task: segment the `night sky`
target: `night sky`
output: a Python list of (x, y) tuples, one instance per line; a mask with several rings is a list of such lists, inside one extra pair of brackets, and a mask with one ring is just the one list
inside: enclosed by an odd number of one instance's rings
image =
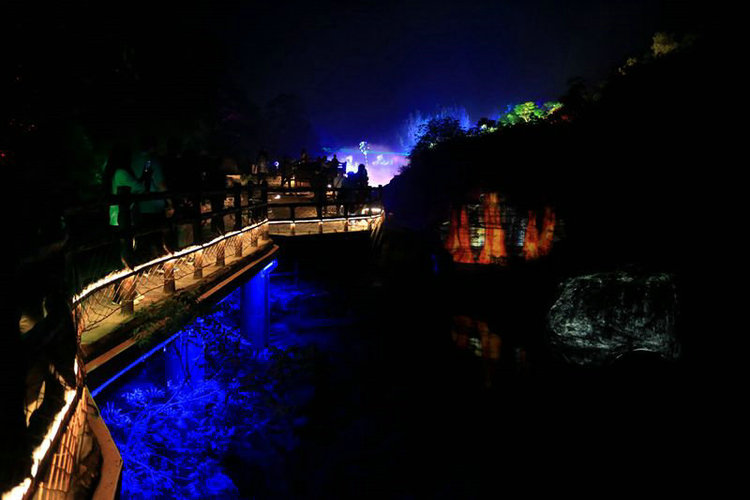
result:
[(284, 91), (303, 97), (324, 143), (355, 143), (364, 138), (374, 142), (392, 142), (395, 130), (411, 111), (431, 112), (438, 106), (465, 106), (474, 122), (482, 116), (495, 115), (512, 102), (555, 99), (566, 90), (568, 79), (579, 76), (595, 83), (630, 55), (646, 52), (654, 31), (680, 29), (689, 22), (690, 11), (683, 2), (638, 1), (523, 1), (397, 2), (307, 2), (295, 7), (283, 1), (265, 9), (246, 8), (235, 19), (229, 37), (238, 50), (244, 82), (260, 102)]
[[(244, 6), (218, 7), (216, 2), (197, 2), (161, 10), (124, 2), (74, 10), (65, 5), (56, 11), (11, 11), (4, 17), (16, 31), (4, 45), (14, 50), (36, 44), (40, 49), (22, 57), (27, 65), (46, 56), (53, 65), (61, 58), (55, 52), (71, 38), (79, 39), (66, 53), (81, 54), (81, 66), (89, 66), (104, 45), (116, 46), (120, 39), (139, 48), (138, 57), (166, 76), (175, 59), (194, 67), (197, 78), (218, 78), (246, 91), (250, 100), (260, 107), (280, 94), (292, 94), (301, 98), (323, 146), (352, 146), (362, 140), (397, 147), (396, 132), (411, 112), (431, 113), (441, 106), (465, 106), (473, 122), (484, 116), (494, 117), (509, 104), (530, 100), (552, 100), (564, 93), (571, 78), (580, 77), (595, 84), (630, 56), (647, 52), (653, 34), (661, 29), (682, 34), (693, 29), (698, 10), (681, 1), (533, 1), (354, 2), (324, 0), (313, 2), (276, 2), (248, 3)], [(165, 83), (165, 89), (195, 84), (193, 75)]]

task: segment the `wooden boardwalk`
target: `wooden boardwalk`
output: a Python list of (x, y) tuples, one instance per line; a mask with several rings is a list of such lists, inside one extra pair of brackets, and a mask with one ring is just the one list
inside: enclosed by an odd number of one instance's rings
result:
[[(197, 285), (209, 283), (213, 281), (225, 271), (232, 268), (239, 262), (244, 262), (252, 259), (255, 255), (262, 254), (272, 242), (260, 239), (257, 247), (252, 249), (241, 256), (237, 256), (232, 252), (225, 252), (225, 264), (221, 267), (214, 261), (203, 266), (202, 278), (195, 278), (192, 272), (175, 278), (175, 292), (165, 292), (163, 288), (157, 288), (138, 293), (134, 300), (135, 310), (142, 311), (173, 297), (175, 293), (191, 289)], [(92, 328), (84, 330), (81, 335), (81, 348), (87, 360), (100, 353), (96, 346), (107, 344), (102, 340), (115, 331), (120, 329), (134, 319), (133, 315), (119, 310), (106, 318), (98, 322)]]
[[(83, 422), (91, 399), (84, 384), (102, 382), (116, 376), (145, 355), (141, 337), (158, 341), (178, 329), (202, 303), (212, 303), (273, 262), (278, 248), (270, 238), (355, 232), (377, 231), (384, 218), (380, 189), (326, 190), (322, 210), (310, 189), (280, 190), (273, 179), (268, 185), (254, 186), (235, 185), (216, 191), (131, 193), (129, 188), (119, 188), (117, 195), (109, 195), (89, 205), (65, 208), (66, 235), (22, 259), (21, 274), (39, 278), (38, 269), (54, 267), (61, 277), (69, 273), (76, 277), (72, 298), (53, 294), (39, 298), (39, 304), (22, 304), (19, 334), (36, 333), (25, 348), (39, 351), (37, 359), (46, 364), (39, 369), (58, 371), (55, 349), (56, 342), (46, 342), (38, 332), (50, 332), (60, 340), (80, 341), (74, 361), (77, 378), (75, 384), (57, 375), (66, 403), (57, 414), (45, 416), (45, 445), (34, 452), (34, 465), (20, 484), (11, 487), (25, 497), (44, 491), (66, 492), (72, 479), (72, 467), (80, 458), (73, 448), (59, 443), (75, 443), (83, 431), (71, 423)], [(175, 211), (152, 226), (139, 226), (134, 207), (153, 201), (174, 204)], [(133, 254), (136, 245), (160, 239), (165, 253), (139, 265)], [(43, 385), (26, 376), (26, 390), (31, 402), (45, 400)], [(36, 312), (48, 298), (55, 300), (57, 314), (38, 318)], [(110, 207), (118, 208), (117, 226), (108, 226)], [(173, 250), (167, 250), (165, 234), (177, 234)], [(36, 411), (37, 405), (26, 405), (27, 418)], [(66, 464), (60, 478), (58, 462)], [(22, 438), (30, 442), (37, 437), (26, 435)], [(62, 282), (55, 285), (61, 290), (68, 284)], [(109, 495), (118, 488), (109, 485)], [(109, 259), (120, 257), (115, 266)], [(336, 201), (347, 196), (346, 204)], [(49, 283), (34, 285), (48, 287)]]

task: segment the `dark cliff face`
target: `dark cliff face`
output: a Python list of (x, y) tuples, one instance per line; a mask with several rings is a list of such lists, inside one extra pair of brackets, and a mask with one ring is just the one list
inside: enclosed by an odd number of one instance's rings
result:
[(667, 360), (676, 360), (680, 354), (680, 344), (677, 337), (676, 326), (678, 310), (677, 289), (673, 277), (667, 274), (639, 274), (624, 272), (613, 272), (580, 276), (566, 280), (561, 286), (561, 292), (550, 311), (548, 321), (550, 347), (567, 362), (581, 366), (603, 366), (628, 353), (641, 350), (655, 353)]

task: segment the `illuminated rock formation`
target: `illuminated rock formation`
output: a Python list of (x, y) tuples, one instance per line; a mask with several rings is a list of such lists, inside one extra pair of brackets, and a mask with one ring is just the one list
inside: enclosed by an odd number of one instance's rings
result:
[(549, 254), (551, 250), (553, 242), (556, 220), (555, 212), (550, 207), (546, 207), (543, 220), (541, 233), (539, 239), (538, 249), (540, 255), (544, 256)]
[(536, 223), (536, 215), (534, 211), (529, 211), (529, 218), (524, 238), (523, 251), (524, 258), (527, 260), (533, 260), (538, 258), (540, 254), (539, 249), (539, 236)]
[(449, 227), (449, 231), (444, 243), (444, 247), (451, 255), (455, 255), (460, 245), (459, 241), (458, 232), (458, 228), (459, 224), (458, 220), (459, 214), (457, 210), (451, 210), (451, 219)]
[(454, 212), (451, 221), (451, 227), (449, 231), (449, 236), (447, 240), (446, 247), (452, 255), (454, 262), (474, 264), (475, 262), (472, 252), (470, 240), (470, 228), (468, 219), (467, 207), (462, 207), (458, 213)]
[(565, 281), (560, 295), (550, 310), (549, 319), (550, 343), (561, 357), (572, 364), (598, 366), (613, 361), (618, 357), (636, 351), (650, 351), (668, 359), (678, 358), (680, 350), (675, 330), (677, 311), (677, 290), (672, 276), (665, 274), (640, 275), (622, 272), (614, 272), (579, 276)]
[(485, 196), (484, 203), (484, 215), (485, 237), (484, 245), (478, 259), (478, 263), (484, 264), (497, 263), (505, 266), (507, 260), (507, 253), (505, 243), (505, 234), (501, 224), (501, 215), (499, 205), (499, 197), (497, 193), (491, 193)]

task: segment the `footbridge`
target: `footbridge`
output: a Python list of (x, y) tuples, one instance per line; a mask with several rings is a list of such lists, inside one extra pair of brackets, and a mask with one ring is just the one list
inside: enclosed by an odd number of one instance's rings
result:
[[(243, 332), (255, 343), (263, 343), (268, 326), (267, 285), (279, 248), (287, 238), (324, 237), (335, 234), (378, 232), (384, 218), (380, 188), (314, 191), (306, 188), (283, 188), (265, 183), (255, 186), (233, 185), (223, 190), (134, 194), (122, 187), (118, 193), (85, 206), (66, 207), (61, 222), (48, 233), (46, 243), (21, 255), (17, 275), (20, 290), (10, 305), (18, 325), (3, 348), (16, 353), (19, 366), (9, 384), (24, 387), (3, 403), (11, 425), (4, 430), (14, 440), (4, 449), (0, 469), (0, 493), (4, 499), (75, 497), (90, 473), (92, 449), (101, 450), (101, 480), (84, 494), (99, 498), (117, 498), (122, 461), (90, 394), (154, 349), (206, 305), (213, 304), (238, 287), (242, 290)], [(159, 217), (145, 216), (143, 206), (162, 206)]]

